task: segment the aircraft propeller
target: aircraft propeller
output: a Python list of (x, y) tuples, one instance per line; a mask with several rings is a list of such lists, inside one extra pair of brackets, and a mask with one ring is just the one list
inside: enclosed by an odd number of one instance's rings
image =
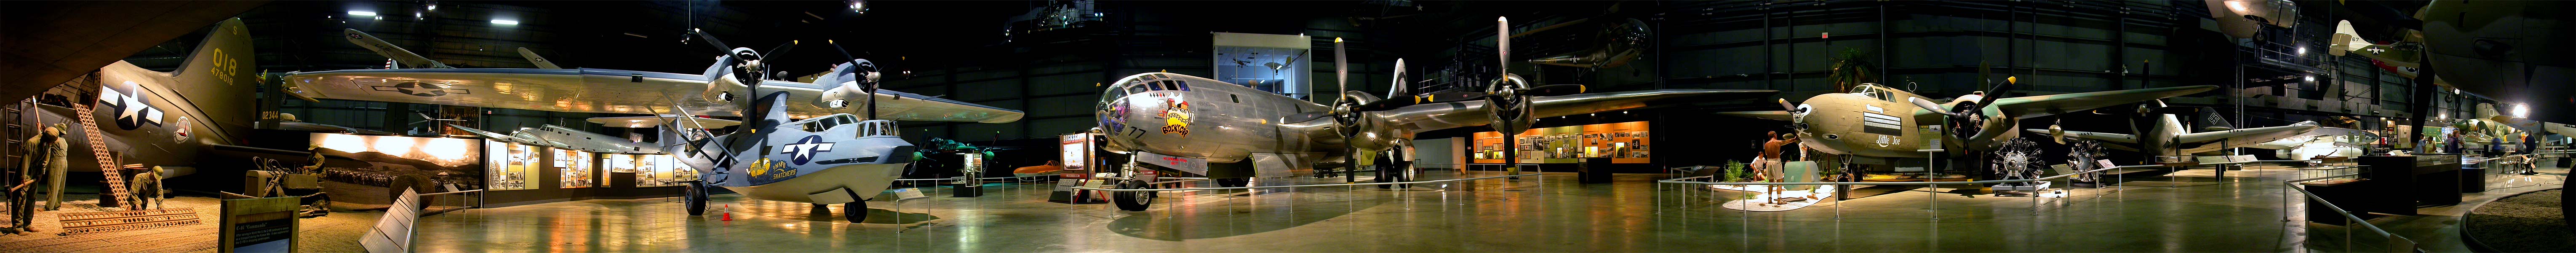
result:
[[(1957, 98), (1955, 102), (1956, 106), (1945, 106), (1917, 97), (1908, 97), (1908, 102), (1948, 119), (1946, 132), (1940, 136), (1945, 150), (1956, 152), (1965, 152), (1963, 148), (1970, 146), (1964, 140), (1970, 140), (1982, 135), (1988, 120), (2012, 120), (1990, 118), (1995, 115), (1986, 115), (1985, 108), (1998, 100), (2017, 83), (2017, 77), (2008, 77), (2002, 82), (1997, 84), (1988, 91), (1975, 93)], [(1986, 77), (1985, 68), (1981, 63), (1979, 80), (1991, 80)]]

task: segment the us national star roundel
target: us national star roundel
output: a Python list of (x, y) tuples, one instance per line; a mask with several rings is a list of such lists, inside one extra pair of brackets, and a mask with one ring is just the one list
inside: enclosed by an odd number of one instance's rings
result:
[(427, 97), (434, 97), (443, 96), (451, 94), (471, 94), (469, 90), (463, 89), (450, 88), (436, 84), (419, 82), (405, 82), (389, 86), (369, 86), (375, 91), (387, 91), (396, 92), (408, 95)]
[(791, 162), (797, 165), (804, 165), (811, 161), (816, 152), (827, 152), (832, 150), (834, 143), (828, 142), (822, 142), (819, 135), (805, 137), (794, 143), (783, 145), (784, 152), (791, 154)]

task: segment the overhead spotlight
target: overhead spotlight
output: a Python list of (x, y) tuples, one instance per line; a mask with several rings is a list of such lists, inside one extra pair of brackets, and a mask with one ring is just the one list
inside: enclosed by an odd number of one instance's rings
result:
[(2301, 46), (2296, 48), (2296, 54), (2301, 55), (2299, 56), (2304, 56), (2304, 55), (2306, 51), (2304, 46)]
[(2527, 105), (2521, 104), (2516, 104), (2511, 113), (2516, 117), (2528, 117), (2528, 110)]
[(865, 8), (864, 1), (852, 0), (849, 5), (850, 9), (856, 12), (860, 13), (864, 13), (866, 9)]
[(435, 11), (438, 7), (438, 6), (434, 1), (426, 4), (425, 5), (425, 9), (429, 11)]
[(521, 23), (519, 21), (511, 20), (507, 20), (495, 19), (489, 21), (493, 24), (508, 25), (517, 25)]
[(374, 12), (364, 11), (348, 11), (347, 14), (355, 16), (375, 16), (378, 14)]
[(415, 19), (425, 19), (425, 16), (420, 12), (415, 12)]
[(2303, 76), (2304, 80), (2310, 82), (2314, 82), (2315, 80), (2316, 79), (2312, 76)]

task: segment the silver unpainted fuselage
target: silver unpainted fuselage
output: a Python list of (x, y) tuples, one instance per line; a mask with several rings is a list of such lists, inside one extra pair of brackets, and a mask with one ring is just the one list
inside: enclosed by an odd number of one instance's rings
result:
[[(1348, 125), (1336, 121), (1325, 105), (1202, 77), (1159, 72), (1130, 75), (1109, 86), (1095, 109), (1098, 126), (1107, 140), (1104, 149), (1117, 153), (1146, 152), (1162, 155), (1204, 159), (1209, 163), (1230, 163), (1272, 156), (1286, 161), (1256, 161), (1253, 166), (1290, 166), (1284, 170), (1312, 169), (1300, 166), (1333, 167), (1330, 163), (1318, 164), (1319, 160), (1346, 155), (1352, 150), (1381, 151), (1403, 146), (1420, 131), (1487, 125), (1491, 121), (1485, 100), (1418, 104), (1384, 111), (1362, 112)], [(1743, 98), (1770, 96), (1775, 90), (1750, 90), (1661, 89), (1657, 90), (1593, 93), (1531, 98), (1531, 118), (1541, 118), (1633, 109), (1664, 103), (1709, 100), (1704, 96), (1733, 95)], [(1363, 92), (1345, 92), (1362, 103), (1379, 99)], [(1358, 128), (1351, 137), (1342, 134), (1344, 126)]]

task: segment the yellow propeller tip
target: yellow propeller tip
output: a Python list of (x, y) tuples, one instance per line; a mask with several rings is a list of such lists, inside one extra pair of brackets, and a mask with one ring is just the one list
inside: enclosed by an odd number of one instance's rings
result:
[(1334, 41), (1336, 43), (1342, 43), (1344, 39), (1336, 37)]
[(2017, 77), (2007, 77), (2007, 82), (2017, 84)]

